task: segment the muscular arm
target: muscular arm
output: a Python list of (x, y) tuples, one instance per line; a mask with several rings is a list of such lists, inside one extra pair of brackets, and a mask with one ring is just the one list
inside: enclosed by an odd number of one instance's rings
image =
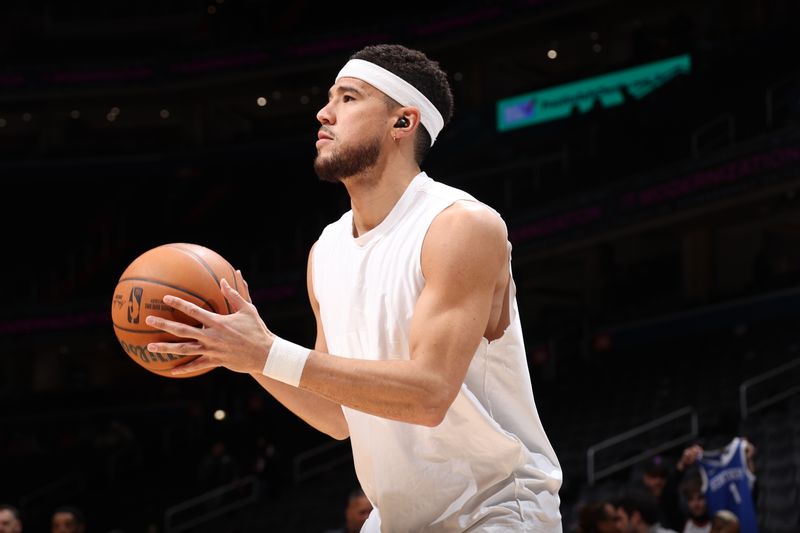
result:
[[(320, 431), (340, 440), (345, 439), (349, 436), (349, 430), (340, 405), (313, 393), (291, 386), (258, 373), (252, 373), (253, 378), (266, 390), (287, 408), (310, 425)], [(317, 332), (314, 350), (322, 353), (327, 352), (327, 348), (323, 328), (319, 317), (319, 306), (313, 291), (311, 272), (313, 246), (309, 256), (307, 272), (307, 283), (311, 305), (315, 316), (317, 327)]]
[(373, 361), (340, 357), (313, 350), (307, 362), (300, 382), (300, 388), (316, 393), (334, 402), (381, 417), (430, 426), (439, 425), (459, 391), (472, 358), (487, 327), (496, 286), (507, 277), (507, 251), (505, 226), (496, 215), (478, 204), (465, 203), (452, 206), (441, 213), (433, 222), (423, 244), (421, 262), (426, 282), (415, 308), (410, 331), (410, 360)]

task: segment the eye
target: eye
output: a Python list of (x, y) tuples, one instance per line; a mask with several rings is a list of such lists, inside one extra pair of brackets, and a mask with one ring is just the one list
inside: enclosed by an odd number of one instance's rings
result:
[(347, 102), (355, 100), (354, 96), (348, 95), (347, 94), (343, 96), (342, 99), (343, 102)]

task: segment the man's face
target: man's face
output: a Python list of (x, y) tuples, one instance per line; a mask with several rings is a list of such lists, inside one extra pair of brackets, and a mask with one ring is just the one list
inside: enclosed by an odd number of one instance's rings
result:
[(17, 520), (12, 512), (8, 510), (0, 510), (0, 533), (20, 533), (22, 529), (20, 522)]
[(648, 489), (654, 495), (658, 498), (660, 497), (666, 484), (666, 479), (664, 476), (656, 475), (648, 473), (644, 473), (642, 479), (644, 484)]
[(315, 171), (322, 181), (336, 182), (362, 174), (378, 164), (383, 143), (386, 139), (388, 130), (384, 126), (391, 120), (384, 94), (366, 83), (354, 78), (342, 78), (329, 90), (329, 102), (318, 112), (317, 117), (320, 123), (319, 138), (316, 144), (317, 154), (314, 164)]
[(78, 522), (71, 512), (58, 512), (53, 515), (51, 526), (51, 533), (82, 533), (83, 527)]
[(615, 517), (616, 515), (616, 529), (621, 533), (632, 533), (636, 531), (635, 522), (635, 517), (639, 515), (635, 511), (633, 517), (628, 514), (622, 507), (616, 509)]
[(617, 523), (616, 511), (612, 504), (606, 503), (604, 506), (604, 510), (605, 518), (596, 523), (597, 530), (601, 533), (620, 533)]
[(348, 533), (353, 532), (358, 532), (368, 517), (372, 509), (372, 505), (368, 499), (364, 496), (358, 496), (350, 500), (345, 513), (347, 529)]
[(696, 519), (701, 519), (707, 516), (707, 509), (705, 497), (700, 491), (693, 491), (687, 495), (687, 505), (690, 517)]

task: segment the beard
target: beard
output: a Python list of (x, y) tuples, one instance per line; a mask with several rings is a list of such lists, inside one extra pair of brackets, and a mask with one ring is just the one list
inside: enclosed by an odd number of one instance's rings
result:
[(340, 182), (347, 178), (355, 176), (375, 166), (380, 155), (381, 149), (380, 140), (376, 137), (371, 141), (359, 146), (334, 149), (328, 158), (322, 158), (318, 152), (314, 162), (314, 169), (320, 180), (335, 183)]

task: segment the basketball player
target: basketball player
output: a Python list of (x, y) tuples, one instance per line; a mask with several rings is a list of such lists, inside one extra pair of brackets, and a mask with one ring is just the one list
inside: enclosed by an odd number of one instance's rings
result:
[(321, 179), (343, 184), (350, 196), (352, 209), (325, 228), (310, 251), (307, 274), (309, 298), (318, 325), (314, 350), (291, 343), (270, 331), (249, 302), (245, 281), (236, 273), (241, 295), (224, 279), (220, 287), (236, 313), (221, 317), (172, 296), (163, 301), (201, 321), (200, 329), (149, 316), (147, 324), (193, 341), (151, 344), (151, 351), (202, 355), (172, 372), (179, 373), (218, 366), (252, 374), (266, 390), (309, 424), (337, 439), (350, 437), (358, 479), (374, 508), (362, 530), (366, 532), (514, 531), (561, 532), (559, 491), (563, 479), (559, 462), (542, 426), (533, 397), (510, 263), (511, 259), (506, 227), (498, 213), (463, 191), (439, 183), (420, 170), (422, 162), (452, 115), (452, 94), (445, 72), (424, 54), (395, 44), (362, 48), (343, 66), (329, 92), (329, 101), (318, 113), (319, 128), (315, 169)]

